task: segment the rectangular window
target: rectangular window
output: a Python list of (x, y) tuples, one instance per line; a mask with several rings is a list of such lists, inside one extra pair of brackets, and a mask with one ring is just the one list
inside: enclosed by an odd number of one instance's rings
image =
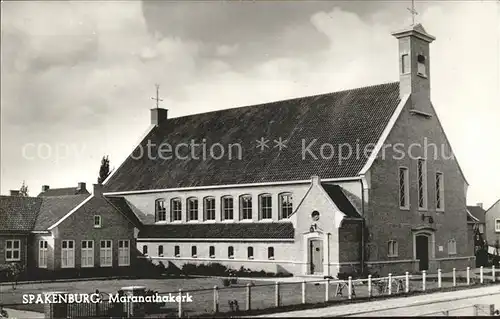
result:
[(204, 220), (215, 220), (215, 212), (216, 214), (215, 207), (215, 198), (211, 197), (204, 199)]
[(274, 247), (268, 247), (268, 259), (273, 260), (274, 258)]
[(161, 221), (166, 221), (166, 207), (165, 200), (163, 199), (158, 199), (157, 201), (156, 199), (155, 211), (156, 221), (163, 222)]
[(495, 219), (495, 232), (500, 232), (500, 219), (496, 218), (498, 219)]
[(402, 61), (401, 70), (402, 74), (405, 74), (410, 72), (410, 62), (409, 55), (407, 54), (403, 54), (402, 57)]
[(251, 195), (244, 195), (240, 197), (240, 219), (243, 220), (251, 220), (252, 218), (252, 199)]
[(159, 245), (158, 248), (158, 255), (159, 257), (163, 257), (164, 255), (163, 245)]
[(176, 257), (180, 257), (180, 246), (174, 246), (174, 256)]
[(392, 240), (391, 239), (388, 243), (388, 257), (397, 257), (398, 255), (398, 245), (396, 241)]
[(198, 220), (198, 200), (195, 198), (189, 198), (187, 201), (187, 205), (188, 221)]
[(252, 248), (251, 246), (247, 248), (247, 255), (248, 259), (254, 259), (254, 255), (253, 246)]
[(259, 196), (259, 219), (272, 219), (272, 198), (270, 194), (264, 194)]
[(215, 258), (215, 246), (210, 246), (209, 249), (209, 257), (211, 258)]
[(5, 251), (6, 261), (20, 261), (20, 240), (6, 240), (5, 245)]
[(130, 247), (129, 240), (119, 240), (118, 245), (118, 266), (129, 266), (130, 264)]
[(436, 202), (436, 209), (441, 211), (444, 210), (444, 182), (443, 173), (438, 172), (437, 174), (436, 172), (436, 186), (435, 184), (436, 190), (436, 198), (435, 196)]
[(192, 257), (195, 258), (197, 257), (197, 248), (196, 246), (192, 246), (191, 251)]
[(228, 258), (230, 259), (234, 259), (234, 248), (233, 246), (229, 246), (228, 249)]
[(404, 167), (400, 167), (399, 170), (399, 204), (401, 209), (408, 209), (409, 207), (409, 172), (408, 168)]
[(426, 165), (426, 161), (423, 159), (418, 159), (417, 165), (418, 187), (418, 204), (420, 209), (427, 209), (427, 180)]
[(99, 215), (95, 215), (94, 218), (94, 228), (101, 228), (102, 224), (102, 217)]
[(171, 200), (171, 221), (181, 221), (182, 219), (182, 204), (180, 199), (176, 198)]
[(74, 268), (75, 264), (75, 259), (74, 261), (75, 256), (74, 251), (74, 241), (72, 240), (64, 240), (62, 241), (61, 262), (61, 267), (64, 268)]
[(285, 194), (280, 194), (279, 198), (280, 208), (280, 219), (285, 219), (292, 215), (293, 211), (293, 205), (292, 194), (288, 193), (283, 193)]
[(100, 243), (100, 266), (103, 267), (112, 267), (112, 241), (110, 240), (101, 240)]
[(40, 240), (39, 243), (39, 250), (38, 267), (41, 268), (47, 268), (47, 264), (48, 246), (48, 242), (45, 240)]
[(448, 254), (451, 255), (457, 254), (456, 247), (456, 240), (454, 239), (450, 239), (448, 242)]
[(81, 243), (81, 267), (85, 268), (86, 267), (94, 267), (94, 256), (93, 241), (91, 240), (83, 240)]
[(222, 200), (222, 219), (225, 220), (232, 220), (234, 219), (234, 215), (233, 213), (234, 209), (234, 205), (233, 198), (231, 197), (223, 197)]

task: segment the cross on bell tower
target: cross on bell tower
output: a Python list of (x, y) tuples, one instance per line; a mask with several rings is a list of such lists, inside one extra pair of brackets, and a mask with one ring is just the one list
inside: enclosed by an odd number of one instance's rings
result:
[(415, 5), (414, 0), (412, 0), (412, 6), (411, 8), (407, 8), (412, 15), (412, 25), (415, 25), (415, 16), (419, 14), (418, 13), (415, 8)]
[(156, 97), (151, 97), (151, 99), (156, 101), (156, 107), (158, 110), (159, 106), (159, 102), (164, 100), (160, 98), (159, 97), (159, 84), (155, 84), (156, 88)]

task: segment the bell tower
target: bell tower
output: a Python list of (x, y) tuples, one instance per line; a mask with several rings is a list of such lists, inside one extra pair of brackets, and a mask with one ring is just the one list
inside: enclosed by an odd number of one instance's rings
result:
[(391, 34), (399, 40), (399, 61), (400, 83), (400, 96), (402, 97), (407, 94), (411, 95), (410, 97), (412, 105), (412, 109), (423, 114), (430, 114), (430, 49), (429, 51), (430, 44), (436, 39), (432, 35), (428, 34), (420, 23)]

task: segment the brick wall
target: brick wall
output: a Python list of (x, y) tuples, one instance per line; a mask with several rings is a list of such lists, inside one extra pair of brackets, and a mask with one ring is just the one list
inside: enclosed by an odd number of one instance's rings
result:
[[(118, 240), (130, 240), (130, 261), (132, 266), (136, 259), (137, 253), (135, 249), (136, 245), (134, 234), (134, 225), (124, 215), (119, 212), (102, 197), (98, 196), (91, 199), (75, 212), (60, 224), (54, 232), (55, 237), (54, 244), (54, 269), (61, 269), (61, 246), (63, 240), (75, 240), (75, 268), (81, 267), (81, 244), (82, 240), (94, 240), (94, 263), (95, 267), (99, 267), (100, 259), (100, 253), (99, 249), (101, 240), (112, 240), (112, 245), (113, 267), (118, 267)], [(102, 218), (102, 228), (94, 228), (94, 215), (100, 215)]]
[[(459, 170), (458, 165), (455, 159), (444, 159), (441, 153), (441, 148), (447, 156), (451, 154), (450, 147), (433, 109), (432, 117), (428, 118), (410, 113), (410, 100), (402, 112), (386, 142), (385, 155), (379, 154), (370, 171), (371, 182), (370, 201), (366, 208), (367, 224), (369, 228), (372, 251), (370, 261), (378, 261), (410, 260), (415, 259), (413, 234), (412, 230), (421, 227), (431, 227), (435, 229), (435, 241), (429, 249), (430, 259), (434, 259), (431, 251), (435, 251), (435, 259), (455, 257), (473, 256), (473, 247), (468, 238), (466, 224), (466, 206), (465, 181)], [(424, 138), (427, 138), (427, 145), (434, 143), (439, 146), (437, 154), (432, 147), (427, 147), (427, 188), (428, 208), (424, 211), (419, 211), (417, 199), (417, 156), (425, 156), (424, 149)], [(400, 165), (409, 168), (410, 184), (410, 208), (402, 211), (399, 206), (399, 181), (398, 174)], [(444, 188), (445, 208), (444, 212), (436, 212), (435, 189), (435, 175), (437, 171), (444, 173)], [(388, 249), (387, 242), (392, 239), (397, 240), (399, 248), (398, 257), (388, 257)], [(457, 255), (449, 256), (447, 249), (447, 241), (452, 238), (456, 240)], [(434, 217), (434, 222), (431, 226), (427, 220), (422, 222), (421, 214)], [(408, 153), (409, 146), (413, 143), (422, 145), (422, 148), (412, 147), (412, 159)], [(401, 143), (405, 146), (400, 146), (394, 149), (395, 143)], [(406, 154), (402, 156), (398, 150), (404, 150)], [(442, 252), (438, 246), (443, 246)]]

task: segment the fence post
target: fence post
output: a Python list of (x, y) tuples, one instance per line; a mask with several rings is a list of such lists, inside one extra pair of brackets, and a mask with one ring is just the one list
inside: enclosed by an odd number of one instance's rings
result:
[(368, 275), (368, 281), (367, 285), (368, 287), (368, 297), (370, 298), (372, 295), (372, 275), (370, 275), (372, 274)]
[(251, 310), (251, 283), (247, 283), (246, 290), (246, 308), (247, 311)]
[(179, 289), (179, 295), (178, 312), (178, 318), (182, 318), (183, 313), (182, 308), (182, 289)]
[(438, 288), (442, 288), (442, 270), (440, 269), (438, 269)]
[(388, 295), (391, 295), (392, 293), (392, 275), (390, 272), (388, 275)]
[(484, 271), (483, 266), (480, 266), (480, 283), (483, 284), (484, 280)]
[(466, 273), (467, 277), (467, 285), (470, 285), (470, 267), (467, 267), (467, 275)]
[(492, 265), (492, 281), (495, 282), (496, 282), (495, 266), (496, 265)]
[(425, 291), (426, 289), (426, 270), (423, 270), (422, 273), (422, 290)]
[(352, 299), (352, 276), (349, 276), (348, 279), (348, 299)]
[(408, 293), (409, 291), (409, 272), (406, 272), (405, 275), (405, 293)]
[(279, 283), (277, 280), (275, 283), (275, 306), (278, 307), (280, 306), (280, 288)]
[(304, 280), (302, 283), (302, 303), (305, 304), (306, 302), (306, 283)]
[(219, 294), (218, 287), (216, 284), (213, 289), (213, 309), (214, 313), (218, 313), (219, 311)]
[(456, 284), (456, 268), (453, 268), (452, 274), (453, 278), (453, 285), (455, 288)]
[(494, 316), (495, 314), (495, 306), (494, 304), (490, 304), (490, 307), (489, 316)]
[(328, 302), (329, 300), (329, 292), (330, 280), (328, 277), (326, 281), (325, 292), (325, 302)]
[(473, 305), (473, 309), (474, 313), (473, 315), (477, 317), (478, 315), (478, 311), (479, 313), (478, 309), (478, 305)]

